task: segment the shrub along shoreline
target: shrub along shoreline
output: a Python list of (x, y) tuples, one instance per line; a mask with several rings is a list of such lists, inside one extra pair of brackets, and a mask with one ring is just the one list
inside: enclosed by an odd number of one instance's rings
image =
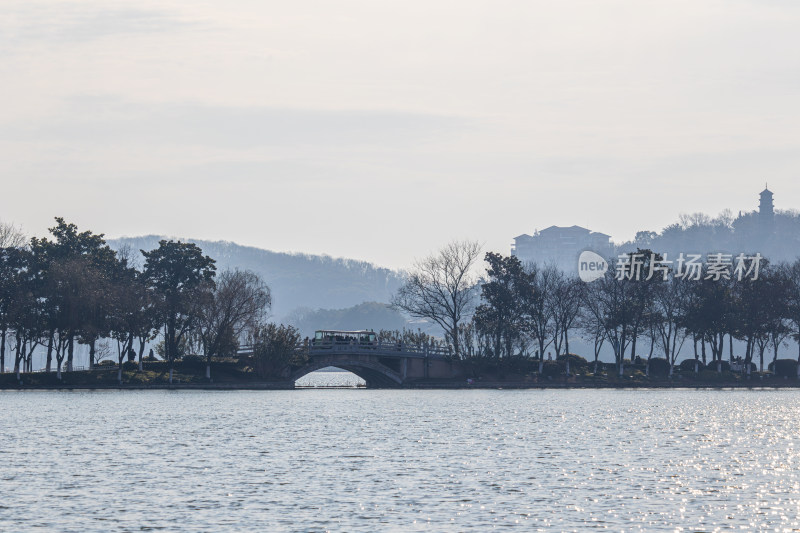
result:
[[(784, 359), (777, 361), (777, 370), (763, 373), (731, 371), (729, 362), (724, 361), (719, 372), (715, 361), (706, 366), (691, 358), (676, 366), (671, 377), (665, 360), (657, 358), (625, 364), (623, 376), (618, 376), (616, 363), (598, 363), (596, 371), (594, 362), (588, 362), (580, 356), (571, 354), (552, 361), (545, 361), (541, 373), (533, 371), (529, 360), (507, 360), (500, 364), (495, 360), (463, 360), (468, 378), (414, 380), (400, 388), (432, 389), (505, 388), (523, 389), (614, 388), (800, 388), (800, 381), (797, 377), (797, 361)], [(166, 361), (143, 361), (141, 372), (136, 362), (125, 362), (122, 367), (122, 383), (118, 382), (119, 368), (116, 364), (101, 364), (91, 370), (77, 370), (63, 374), (60, 380), (53, 373), (39, 372), (21, 373), (19, 382), (13, 373), (0, 374), (0, 390), (125, 389), (141, 390), (154, 389), (233, 390), (282, 390), (294, 388), (294, 383), (280, 378), (260, 377), (253, 369), (248, 359), (225, 358), (214, 362), (214, 380), (206, 379), (204, 361), (197, 358), (188, 358), (184, 361), (175, 361), (171, 385), (169, 379), (170, 364)], [(567, 374), (567, 358), (571, 362)]]

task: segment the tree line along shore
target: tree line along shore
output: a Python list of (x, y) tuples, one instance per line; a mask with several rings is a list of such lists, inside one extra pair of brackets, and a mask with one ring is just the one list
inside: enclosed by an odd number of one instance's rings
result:
[[(486, 366), (520, 365), (543, 377), (549, 357), (570, 359), (570, 340), (579, 337), (591, 346), (590, 367), (610, 369), (598, 361), (604, 346), (614, 354), (614, 371), (622, 378), (628, 365), (641, 365), (645, 376), (667, 373), (667, 377), (688, 371), (697, 375), (706, 368), (733, 378), (753, 374), (800, 378), (800, 259), (792, 263), (760, 261), (754, 275), (741, 277), (718, 269), (714, 275), (680, 276), (657, 251), (639, 250), (624, 255), (601, 276), (588, 283), (553, 266), (521, 263), (516, 257), (489, 252), (485, 254), (486, 272), (478, 279), (471, 274), (482, 252), (477, 242), (452, 242), (441, 250), (417, 262), (393, 300), (393, 304), (410, 315), (437, 323), (445, 333), (444, 343), (451, 348), (456, 358)], [(636, 265), (645, 273), (661, 270), (659, 276), (633, 276), (623, 265)], [(797, 356), (779, 359), (780, 350), (789, 351), (793, 345)], [(682, 362), (677, 359), (688, 351), (692, 356)]]
[[(443, 338), (412, 330), (379, 332), (382, 341), (426, 343), (445, 349), (467, 377), (464, 384), (477, 387), (483, 383), (635, 385), (662, 382), (706, 384), (784, 383), (799, 376), (798, 358), (778, 358), (780, 350), (796, 342), (800, 354), (800, 262), (763, 264), (758, 279), (682, 279), (675, 277), (640, 280), (618, 278), (612, 269), (594, 283), (586, 283), (551, 266), (523, 265), (517, 258), (489, 252), (483, 256), (488, 267), (482, 275), (475, 274), (481, 251), (477, 242), (453, 242), (414, 264), (391, 302), (395, 308), (439, 326), (444, 333)], [(214, 260), (193, 243), (164, 240), (153, 250), (110, 249), (102, 235), (82, 230), (58, 217), (48, 237), (27, 239), (12, 226), (0, 226), (0, 387), (79, 386), (277, 383), (307, 362), (309, 354), (297, 348), (303, 341), (296, 327), (270, 322), (271, 290), (258, 275), (246, 270), (217, 270)], [(570, 341), (579, 336), (594, 349), (589, 358), (570, 353)], [(77, 368), (73, 362), (77, 345), (88, 347), (88, 368)], [(600, 352), (608, 346), (615, 356), (612, 364), (600, 362)], [(45, 368), (33, 370), (33, 353), (44, 353)], [(683, 348), (690, 348), (693, 358), (677, 361)], [(253, 347), (248, 356), (238, 353), (242, 343)], [(660, 257), (648, 250), (644, 257)]]

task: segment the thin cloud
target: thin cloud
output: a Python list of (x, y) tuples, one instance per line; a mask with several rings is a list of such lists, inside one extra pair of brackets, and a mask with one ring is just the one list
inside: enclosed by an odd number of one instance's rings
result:
[(13, 50), (18, 46), (33, 43), (80, 43), (108, 37), (129, 34), (141, 34), (172, 31), (198, 24), (171, 11), (139, 8), (89, 5), (80, 3), (44, 4), (27, 2), (4, 10), (2, 15), (4, 19), (1, 43), (4, 49)]
[(249, 148), (261, 146), (333, 146), (374, 144), (417, 143), (469, 126), (470, 119), (431, 114), (373, 110), (329, 110), (218, 106), (195, 104), (146, 104), (125, 102), (113, 99), (72, 99), (66, 107), (70, 111), (32, 124), (6, 124), (0, 127), (0, 138), (35, 141), (67, 140), (71, 143), (82, 142), (100, 145), (121, 143), (171, 145), (202, 145), (223, 148)]

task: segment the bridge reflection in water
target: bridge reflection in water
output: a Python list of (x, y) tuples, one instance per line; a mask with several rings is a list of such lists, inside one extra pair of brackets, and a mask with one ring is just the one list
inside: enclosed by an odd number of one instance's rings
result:
[(366, 387), (365, 381), (353, 373), (334, 367), (329, 367), (305, 375), (297, 380), (294, 385), (296, 389), (325, 389), (329, 388), (344, 389), (357, 389)]

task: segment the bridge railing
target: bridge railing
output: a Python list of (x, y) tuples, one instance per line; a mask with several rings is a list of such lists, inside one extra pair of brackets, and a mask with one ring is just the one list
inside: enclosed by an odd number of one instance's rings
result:
[(323, 353), (339, 351), (371, 353), (377, 353), (381, 355), (411, 357), (415, 356), (420, 357), (447, 357), (449, 354), (449, 350), (439, 347), (425, 344), (419, 344), (400, 342), (387, 342), (379, 341), (368, 343), (354, 341), (350, 342), (346, 341), (333, 341), (329, 342), (313, 342), (309, 343), (308, 350), (309, 354)]
[[(343, 341), (311, 341), (298, 344), (296, 348), (297, 353), (308, 353), (310, 356), (345, 352), (350, 353), (358, 353), (378, 355), (392, 357), (424, 357), (441, 359), (449, 357), (451, 353), (448, 348), (433, 345), (398, 342), (391, 342), (377, 341), (373, 342)], [(253, 345), (241, 345), (237, 352), (241, 354), (248, 354), (253, 352)]]

